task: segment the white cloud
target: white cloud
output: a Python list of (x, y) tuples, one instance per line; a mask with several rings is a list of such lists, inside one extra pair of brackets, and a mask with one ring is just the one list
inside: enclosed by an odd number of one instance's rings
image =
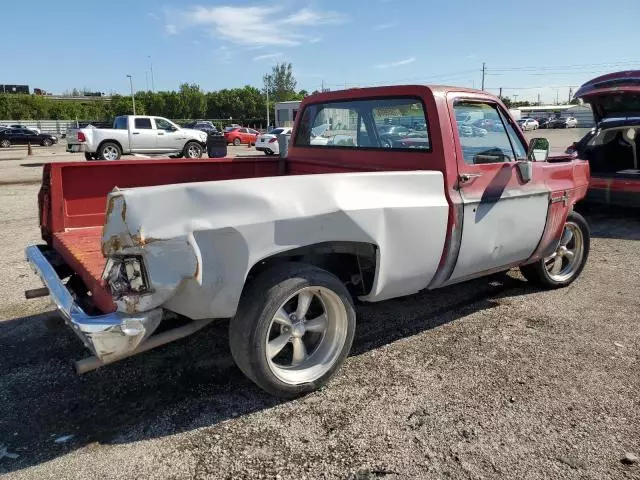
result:
[(165, 25), (165, 32), (170, 35), (174, 35), (178, 34), (178, 30), (175, 24), (170, 24), (170, 23)]
[(394, 62), (385, 64), (379, 64), (375, 66), (377, 68), (384, 69), (401, 66), (405, 65), (410, 64), (416, 61), (416, 58), (412, 56), (412, 57)]
[(215, 60), (224, 63), (230, 63), (233, 58), (233, 52), (229, 47), (225, 46), (221, 46), (214, 50), (213, 55)]
[(382, 30), (394, 27), (398, 24), (395, 22), (391, 22), (393, 23), (389, 23), (381, 24), (373, 26), (373, 30)]
[(214, 37), (245, 46), (261, 46), (265, 47), (282, 46), (293, 46), (312, 41), (315, 37), (309, 36), (310, 27), (339, 24), (345, 21), (345, 17), (338, 13), (333, 11), (305, 8), (289, 13), (281, 6), (216, 6), (212, 7), (192, 6), (181, 11), (171, 10), (164, 11), (168, 22), (166, 26), (167, 32), (172, 34), (175, 26), (175, 34), (183, 29), (201, 27), (210, 32)]
[(258, 61), (262, 60), (271, 59), (279, 57), (283, 55), (281, 51), (276, 53), (267, 54), (259, 55), (257, 56), (252, 58), (253, 61)]

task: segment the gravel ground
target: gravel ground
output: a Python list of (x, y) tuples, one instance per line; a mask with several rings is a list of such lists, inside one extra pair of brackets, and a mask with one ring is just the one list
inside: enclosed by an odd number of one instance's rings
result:
[(621, 460), (626, 453), (640, 455), (639, 349), (640, 289), (640, 214), (636, 211), (586, 211), (593, 233), (591, 257), (580, 279), (566, 289), (540, 292), (528, 285), (516, 271), (388, 302), (358, 307), (358, 326), (353, 351), (342, 370), (324, 390), (287, 403), (269, 397), (242, 376), (229, 355), (226, 324), (217, 323), (191, 337), (80, 377), (73, 372), (72, 361), (87, 355), (79, 340), (58, 320), (47, 300), (21, 300), (23, 289), (40, 285), (22, 262), (22, 247), (38, 238), (35, 204), (36, 185), (0, 186), (0, 238), (3, 242), (0, 321), (0, 457), (4, 447), (18, 458), (0, 458), (0, 474), (9, 479), (302, 478), (403, 479), (407, 478), (640, 479), (640, 464), (625, 465)]

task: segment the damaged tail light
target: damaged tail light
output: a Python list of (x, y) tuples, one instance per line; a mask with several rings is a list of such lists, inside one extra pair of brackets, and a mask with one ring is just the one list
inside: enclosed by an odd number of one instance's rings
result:
[(140, 294), (147, 293), (149, 290), (147, 277), (142, 260), (141, 256), (126, 256), (124, 257), (112, 257), (108, 260), (103, 273), (103, 279), (109, 287), (114, 298), (117, 299), (130, 294)]

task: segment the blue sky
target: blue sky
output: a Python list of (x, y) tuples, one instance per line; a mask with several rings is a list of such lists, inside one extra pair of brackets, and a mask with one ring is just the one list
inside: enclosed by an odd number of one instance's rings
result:
[(518, 99), (535, 100), (539, 93), (544, 101), (567, 98), (570, 89), (603, 72), (640, 68), (640, 0), (617, 0), (613, 2), (578, 0), (494, 0), (485, 2), (465, 0), (338, 0), (230, 1), (226, 0), (176, 1), (120, 0), (79, 2), (32, 0), (26, 3), (10, 2), (3, 6), (0, 44), (4, 45), (0, 83), (29, 85), (57, 93), (76, 88), (125, 93), (130, 88), (125, 74), (132, 74), (136, 89), (151, 88), (150, 57), (153, 67), (156, 90), (175, 89), (182, 82), (195, 82), (206, 90), (247, 85), (262, 86), (262, 75), (277, 61), (292, 61), (299, 88), (320, 89), (322, 82), (331, 89), (393, 83), (442, 83), (480, 88), (482, 62), (487, 64), (486, 88), (495, 93), (502, 85), (504, 95), (518, 95)]

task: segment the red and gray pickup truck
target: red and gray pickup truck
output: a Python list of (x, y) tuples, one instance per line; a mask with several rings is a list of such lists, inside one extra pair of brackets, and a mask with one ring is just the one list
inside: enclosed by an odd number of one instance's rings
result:
[[(98, 163), (56, 163), (45, 166), (39, 204), (43, 244), (27, 247), (26, 258), (47, 287), (29, 292), (29, 296), (50, 294), (62, 316), (95, 355), (75, 363), (80, 373), (188, 335), (215, 319), (229, 319), (230, 350), (239, 368), (260, 387), (275, 395), (290, 397), (319, 388), (337, 371), (350, 350), (356, 322), (354, 300), (377, 302), (518, 267), (529, 281), (546, 288), (564, 287), (579, 277), (589, 254), (589, 228), (573, 207), (586, 193), (589, 183), (589, 163), (573, 157), (548, 158), (549, 143), (540, 137), (527, 144), (521, 131), (500, 100), (484, 92), (454, 87), (410, 85), (346, 90), (309, 96), (302, 103), (287, 151), (277, 158), (118, 161)], [(457, 119), (470, 116), (489, 119), (502, 128), (462, 135)], [(388, 125), (402, 125), (402, 135), (394, 135)], [(322, 130), (322, 143), (315, 137)]]

